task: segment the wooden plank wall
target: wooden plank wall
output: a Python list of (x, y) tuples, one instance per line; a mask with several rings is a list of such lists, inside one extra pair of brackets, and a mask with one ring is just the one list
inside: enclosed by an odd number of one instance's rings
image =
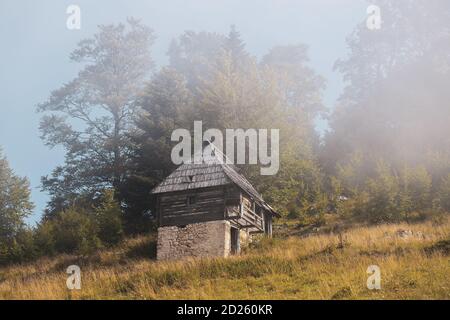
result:
[[(239, 216), (239, 203), (242, 198), (243, 212), (249, 212), (253, 211), (253, 201), (246, 195), (242, 193), (238, 188), (232, 186), (220, 187), (216, 187), (185, 191), (173, 192), (159, 195), (157, 200), (159, 220), (159, 226), (182, 226), (187, 224), (228, 219)], [(265, 225), (264, 231), (269, 234), (271, 233), (271, 219), (266, 212), (262, 217), (268, 225)], [(188, 204), (188, 197), (195, 196), (195, 204)], [(240, 220), (235, 222), (236, 223), (245, 225), (249, 223)]]
[[(159, 196), (159, 202), (160, 226), (178, 226), (192, 223), (219, 220), (224, 219), (225, 209), (225, 202), (224, 187), (218, 187), (216, 188), (210, 188), (164, 194)], [(195, 196), (195, 204), (188, 205), (188, 196)]]

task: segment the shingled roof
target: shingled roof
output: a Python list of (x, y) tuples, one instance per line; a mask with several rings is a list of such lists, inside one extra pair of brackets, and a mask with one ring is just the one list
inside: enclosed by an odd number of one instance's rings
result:
[(226, 163), (226, 156), (215, 149), (211, 157), (203, 158), (202, 163), (185, 163), (180, 166), (151, 191), (152, 194), (156, 194), (197, 189), (202, 188), (221, 186), (232, 184), (236, 185), (256, 201), (260, 205), (275, 215), (278, 215), (272, 207), (266, 203), (258, 192), (242, 174), (238, 173), (236, 168), (232, 165)]

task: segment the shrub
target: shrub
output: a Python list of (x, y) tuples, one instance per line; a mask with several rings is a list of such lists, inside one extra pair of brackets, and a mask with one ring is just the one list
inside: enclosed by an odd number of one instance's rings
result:
[(367, 183), (366, 190), (369, 196), (364, 210), (369, 220), (375, 223), (398, 220), (400, 216), (400, 209), (398, 205), (399, 185), (398, 177), (391, 173), (389, 167), (383, 164), (379, 164), (377, 172), (377, 177), (374, 179), (369, 179)]
[(56, 250), (55, 246), (56, 246), (54, 234), (54, 224), (50, 221), (45, 221), (40, 223), (35, 230), (34, 237), (35, 245), (40, 255), (42, 256), (46, 255), (51, 256), (55, 254)]
[(103, 197), (101, 205), (95, 209), (95, 217), (97, 225), (98, 232), (98, 236), (103, 243), (108, 246), (118, 244), (123, 238), (122, 212), (120, 206), (114, 198), (114, 190), (106, 190), (103, 195)]
[(406, 167), (402, 172), (400, 182), (400, 189), (398, 197), (398, 206), (402, 215), (407, 221), (411, 219), (413, 214), (421, 216), (425, 214), (425, 212), (432, 208), (431, 194), (432, 184), (432, 179), (428, 172), (424, 167), (410, 168)]
[(92, 252), (101, 247), (101, 243), (97, 235), (97, 228), (95, 223), (91, 217), (83, 210), (74, 208), (70, 208), (57, 214), (56, 219), (52, 220), (53, 235), (55, 243), (55, 248), (57, 252), (66, 253), (79, 253), (84, 255)]
[(443, 179), (438, 191), (438, 195), (439, 203), (441, 209), (447, 212), (450, 212), (450, 173), (448, 176)]
[(3, 265), (13, 263), (19, 263), (35, 259), (38, 255), (34, 242), (32, 229), (23, 228), (18, 230), (15, 237), (6, 242), (1, 243), (0, 248), (0, 265)]

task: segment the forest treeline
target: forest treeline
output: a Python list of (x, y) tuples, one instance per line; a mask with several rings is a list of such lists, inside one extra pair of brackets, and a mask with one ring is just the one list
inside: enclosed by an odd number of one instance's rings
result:
[[(42, 179), (42, 191), (50, 194), (50, 200), (40, 222), (31, 229), (23, 221), (33, 211), (27, 179), (14, 175), (3, 155), (0, 162), (0, 263), (19, 262), (57, 253), (87, 254), (101, 247), (115, 245), (126, 235), (148, 232), (154, 228), (152, 217), (153, 200), (149, 191), (175, 168), (170, 160), (172, 131), (179, 128), (191, 129), (195, 120), (203, 120), (203, 128), (257, 128), (280, 129), (280, 170), (275, 176), (261, 176), (257, 166), (242, 166), (242, 172), (285, 219), (292, 219), (303, 225), (324, 223), (326, 214), (369, 223), (413, 221), (444, 216), (450, 212), (450, 21), (450, 5), (448, 1), (376, 1), (383, 10), (383, 24), (380, 30), (369, 30), (364, 21), (346, 38), (350, 54), (336, 61), (335, 70), (342, 73), (346, 86), (334, 109), (329, 111), (323, 104), (323, 95), (327, 81), (310, 67), (306, 44), (275, 46), (260, 58), (250, 54), (237, 28), (231, 27), (228, 34), (187, 31), (172, 41), (168, 50), (168, 65), (157, 69), (151, 55), (156, 33), (138, 20), (128, 19), (125, 23), (101, 26), (91, 38), (81, 41), (69, 58), (81, 68), (75, 78), (50, 94), (50, 98), (37, 106), (42, 116), (40, 127), (44, 143), (50, 147), (63, 147), (66, 161)], [(319, 116), (328, 120), (329, 128), (322, 136), (318, 132), (315, 124)]]

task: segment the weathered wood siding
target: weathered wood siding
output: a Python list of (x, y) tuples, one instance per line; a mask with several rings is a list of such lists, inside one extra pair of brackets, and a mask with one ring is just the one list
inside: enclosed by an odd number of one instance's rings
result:
[[(175, 192), (159, 195), (159, 226), (179, 226), (194, 223), (218, 220), (221, 220), (225, 218), (225, 206), (224, 187), (220, 187), (216, 188), (209, 188), (186, 191)], [(195, 204), (188, 204), (188, 197), (195, 197)]]
[[(271, 230), (272, 220), (270, 214), (256, 204), (254, 200), (234, 186), (222, 186), (218, 187), (205, 188), (159, 194), (157, 201), (159, 226), (163, 227), (168, 226), (183, 226), (195, 223), (222, 220), (230, 220), (235, 227), (239, 228), (245, 228), (249, 233), (262, 232), (271, 235)], [(190, 196), (195, 198), (194, 203), (189, 203)]]

